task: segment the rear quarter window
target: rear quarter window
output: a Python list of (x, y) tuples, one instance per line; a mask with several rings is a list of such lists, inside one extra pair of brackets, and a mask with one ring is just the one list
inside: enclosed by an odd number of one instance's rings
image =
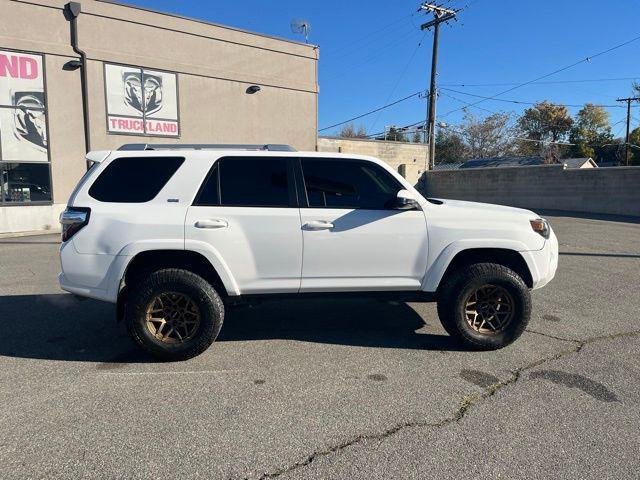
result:
[(184, 161), (184, 157), (123, 157), (114, 160), (106, 167), (90, 187), (88, 192), (91, 197), (101, 202), (126, 203), (141, 203), (149, 201), (156, 197), (160, 191), (175, 173)]

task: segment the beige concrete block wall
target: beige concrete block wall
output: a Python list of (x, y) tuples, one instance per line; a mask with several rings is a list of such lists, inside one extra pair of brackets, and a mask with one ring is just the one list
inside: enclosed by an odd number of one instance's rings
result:
[(476, 201), (521, 207), (535, 210), (540, 209), (636, 216), (640, 216), (640, 167), (625, 167), (586, 169), (565, 169), (561, 164), (524, 167), (466, 169), (428, 172), (426, 176), (426, 195), (432, 197)]
[(403, 170), (405, 174), (405, 178), (414, 185), (418, 183), (425, 170), (428, 152), (427, 145), (421, 144), (361, 139), (352, 139), (333, 137), (318, 137), (318, 151), (349, 153), (353, 154), (373, 156), (385, 162), (397, 171)]

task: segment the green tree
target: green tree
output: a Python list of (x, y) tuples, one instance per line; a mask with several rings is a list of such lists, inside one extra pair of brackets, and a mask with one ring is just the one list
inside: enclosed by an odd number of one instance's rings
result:
[(495, 113), (488, 116), (483, 119), (478, 118), (466, 111), (463, 122), (460, 126), (461, 135), (468, 149), (468, 154), (470, 158), (481, 158), (508, 155), (513, 152), (512, 129), (510, 125), (510, 115), (505, 113)]
[(586, 104), (577, 114), (569, 136), (570, 143), (575, 144), (570, 147), (570, 152), (573, 156), (580, 157), (590, 157), (597, 161), (601, 161), (608, 152), (605, 152), (612, 142), (613, 138), (608, 113), (603, 107), (591, 104)]
[[(631, 131), (629, 137), (629, 142), (630, 146), (629, 150), (630, 154), (630, 165), (640, 165), (640, 126)], [(621, 157), (624, 159), (624, 152)]]
[(422, 134), (420, 131), (416, 130), (413, 135), (412, 140), (413, 143), (422, 143), (423, 141)]
[(436, 163), (455, 163), (462, 162), (468, 158), (468, 149), (461, 135), (449, 129), (445, 129), (439, 128), (436, 134), (435, 141), (435, 150), (436, 154), (435, 159)]
[(407, 140), (404, 132), (396, 127), (395, 126), (391, 126), (386, 134), (386, 140), (402, 142), (406, 142)]
[(526, 155), (542, 155), (550, 161), (557, 160), (564, 152), (557, 143), (566, 140), (572, 126), (573, 121), (566, 107), (562, 105), (553, 104), (545, 100), (525, 110), (518, 120), (519, 135), (527, 140), (518, 142), (518, 153)]

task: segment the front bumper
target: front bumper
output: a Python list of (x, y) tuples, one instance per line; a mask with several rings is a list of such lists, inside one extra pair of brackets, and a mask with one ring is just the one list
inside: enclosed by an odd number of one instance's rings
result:
[(534, 251), (528, 251), (520, 252), (528, 265), (532, 278), (532, 289), (537, 289), (542, 287), (549, 283), (554, 278), (558, 264), (558, 241), (552, 229), (550, 235), (546, 241), (542, 249)]

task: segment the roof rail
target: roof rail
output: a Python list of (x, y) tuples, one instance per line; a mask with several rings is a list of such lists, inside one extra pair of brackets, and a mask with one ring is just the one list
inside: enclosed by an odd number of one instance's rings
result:
[(292, 152), (296, 151), (293, 147), (283, 144), (156, 144), (133, 143), (129, 144), (124, 144), (117, 150), (122, 151), (134, 151), (157, 150), (180, 150), (184, 149), (203, 150), (250, 150), (269, 151)]

